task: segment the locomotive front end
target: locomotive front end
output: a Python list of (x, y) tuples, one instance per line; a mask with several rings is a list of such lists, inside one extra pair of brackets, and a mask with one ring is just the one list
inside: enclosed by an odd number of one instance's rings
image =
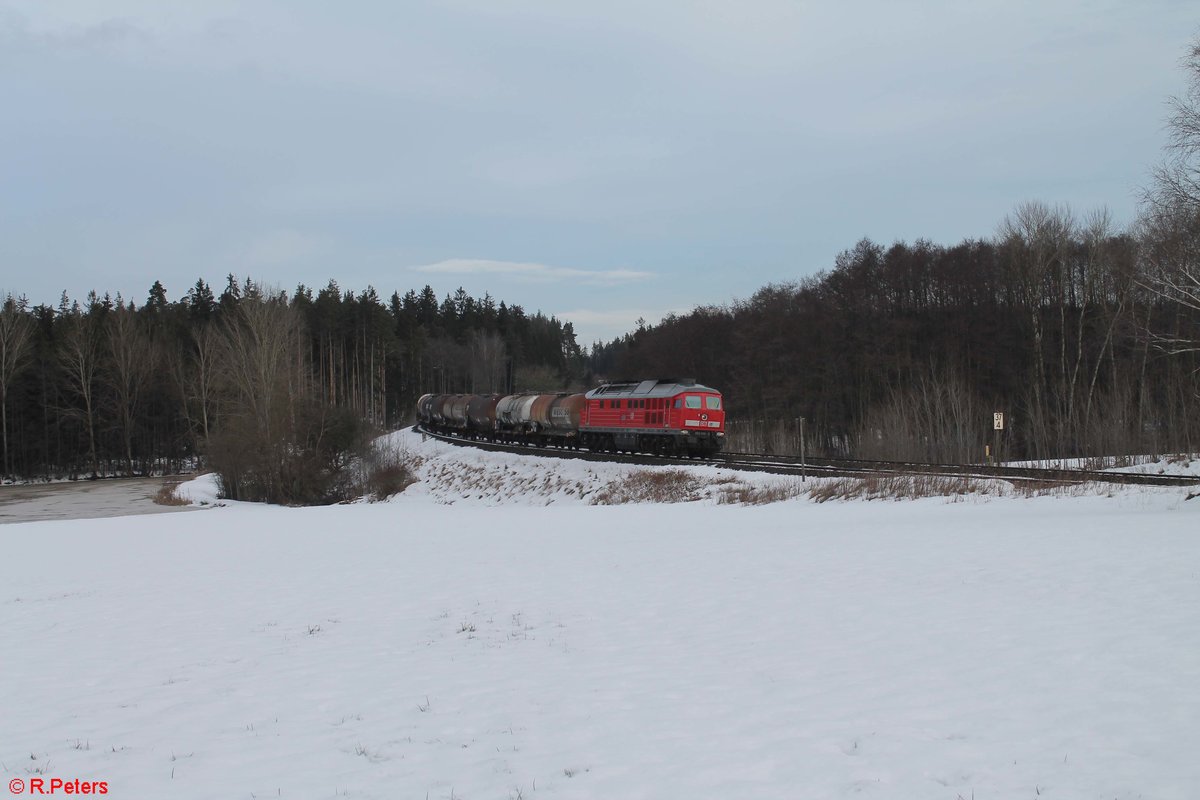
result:
[(723, 449), (726, 435), (724, 403), (720, 393), (707, 387), (695, 387), (703, 391), (688, 391), (676, 396), (673, 409), (678, 415), (676, 419), (681, 433), (688, 438), (688, 449), (704, 453), (715, 453)]

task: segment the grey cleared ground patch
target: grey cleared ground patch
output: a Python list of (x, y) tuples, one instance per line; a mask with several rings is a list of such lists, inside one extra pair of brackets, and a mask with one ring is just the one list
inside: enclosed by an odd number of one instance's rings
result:
[(122, 478), (42, 484), (24, 484), (0, 486), (0, 524), (50, 520), (85, 519), (201, 510), (196, 506), (169, 506), (155, 503), (154, 498), (164, 485), (174, 485), (178, 480), (158, 478)]

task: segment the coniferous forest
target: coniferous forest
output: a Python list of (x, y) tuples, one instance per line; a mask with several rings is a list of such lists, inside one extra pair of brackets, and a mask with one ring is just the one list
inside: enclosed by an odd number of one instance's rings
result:
[(374, 290), (343, 291), (333, 282), (317, 292), (302, 285), (289, 294), (230, 276), (220, 295), (201, 279), (181, 298), (171, 302), (163, 285), (156, 281), (142, 304), (93, 292), (82, 302), (63, 297), (57, 308), (32, 304), (9, 294), (0, 313), (0, 398), (3, 409), (3, 474), (27, 478), (157, 473), (191, 465), (198, 456), (225, 458), (272, 451), (294, 483), (307, 471), (321, 472), (352, 452), (361, 437), (408, 422), (417, 398), (422, 392), (505, 392), (517, 387), (582, 386), (585, 364), (571, 324), (486, 297), (477, 300), (461, 290), (439, 301), (430, 287), (382, 300)]

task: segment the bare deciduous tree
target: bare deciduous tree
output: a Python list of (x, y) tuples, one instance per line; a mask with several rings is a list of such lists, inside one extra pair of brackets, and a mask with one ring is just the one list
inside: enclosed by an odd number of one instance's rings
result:
[(480, 330), (474, 333), (470, 342), (471, 354), (471, 392), (491, 393), (500, 391), (503, 387), (504, 371), (507, 358), (507, 349), (502, 338), (497, 333)]
[(182, 345), (184, 352), (177, 357), (169, 359), (171, 374), (182, 400), (181, 411), (200, 447), (209, 439), (215, 419), (215, 407), (222, 373), (219, 368), (222, 339), (216, 324), (212, 322), (204, 322), (189, 329), (187, 341)]
[(126, 466), (126, 475), (134, 474), (133, 440), (144, 391), (157, 363), (156, 346), (139, 322), (134, 308), (119, 302), (110, 315), (107, 333), (108, 353), (108, 368), (103, 375), (110, 389), (115, 419), (121, 434)]
[(286, 296), (264, 292), (248, 283), (247, 294), (232, 313), (222, 321), (220, 363), (227, 385), (222, 401), (222, 429), (209, 443), (209, 457), (221, 478), (227, 496), (237, 499), (254, 499), (272, 502), (294, 502), (303, 492), (296, 483), (314, 478), (317, 470), (304, 463), (307, 451), (313, 449), (310, 437), (318, 440), (324, 431), (324, 418), (312, 423), (311, 410), (324, 407), (316, 403), (306, 360), (302, 321), (298, 309), (288, 304)]
[[(998, 234), (1013, 263), (1013, 272), (1018, 284), (1016, 289), (1029, 316), (1032, 351), (1031, 404), (1037, 408), (1029, 420), (1042, 420), (1045, 428), (1034, 431), (1034, 439), (1043, 442), (1048, 440), (1053, 421), (1046, 406), (1051, 395), (1046, 336), (1047, 315), (1053, 308), (1059, 312), (1059, 329), (1065, 328), (1069, 281), (1067, 273), (1069, 250), (1078, 226), (1070, 209), (1064, 206), (1052, 208), (1041, 202), (1021, 203), (1000, 225)], [(1067, 363), (1066, 336), (1060, 336), (1059, 342), (1060, 387), (1066, 383)]]
[(989, 432), (985, 424), (991, 421), (990, 411), (958, 376), (934, 369), (908, 387), (893, 391), (887, 401), (873, 408), (866, 414), (858, 438), (858, 452), (866, 457), (947, 463), (970, 463), (981, 461)]
[(86, 314), (76, 304), (64, 313), (60, 320), (63, 330), (59, 343), (58, 358), (66, 377), (67, 386), (77, 396), (79, 404), (66, 410), (67, 415), (79, 418), (85, 426), (88, 444), (89, 464), (93, 474), (99, 474), (99, 464), (96, 447), (95, 422), (96, 418), (95, 395), (97, 372), (99, 368), (103, 319), (95, 302), (90, 302), (91, 306)]
[(1184, 93), (1169, 99), (1170, 114), (1167, 121), (1168, 140), (1165, 160), (1153, 170), (1153, 186), (1145, 194), (1145, 199), (1153, 208), (1170, 213), (1186, 208), (1195, 213), (1200, 211), (1200, 40), (1191, 45), (1182, 63), (1189, 84)]
[(255, 422), (260, 431), (269, 438), (287, 420), (290, 401), (300, 390), (303, 349), (301, 318), (296, 309), (288, 304), (285, 298), (267, 296), (259, 298), (248, 297), (238, 305), (236, 313), (225, 320), (222, 362), (239, 404)]
[[(1200, 312), (1200, 40), (1191, 45), (1182, 62), (1188, 83), (1183, 94), (1170, 99), (1170, 114), (1167, 121), (1168, 138), (1164, 161), (1154, 169), (1152, 186), (1144, 192), (1141, 231), (1146, 253), (1143, 286), (1154, 295), (1190, 312)], [(1184, 330), (1174, 325), (1166, 331), (1152, 331), (1152, 337), (1161, 348), (1175, 355), (1200, 352), (1200, 331), (1193, 326)]]

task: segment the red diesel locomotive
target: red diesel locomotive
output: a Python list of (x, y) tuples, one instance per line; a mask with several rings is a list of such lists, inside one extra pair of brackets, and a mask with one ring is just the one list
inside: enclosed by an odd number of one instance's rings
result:
[(725, 436), (725, 412), (720, 392), (689, 380), (668, 379), (606, 384), (588, 392), (579, 430), (580, 444), (588, 449), (711, 455), (723, 448)]
[(689, 379), (655, 379), (604, 384), (584, 394), (444, 395), (423, 395), (417, 403), (418, 424), (428, 430), (486, 440), (609, 451), (640, 452), (687, 455), (710, 455), (723, 449), (725, 438), (725, 410), (720, 392)]

